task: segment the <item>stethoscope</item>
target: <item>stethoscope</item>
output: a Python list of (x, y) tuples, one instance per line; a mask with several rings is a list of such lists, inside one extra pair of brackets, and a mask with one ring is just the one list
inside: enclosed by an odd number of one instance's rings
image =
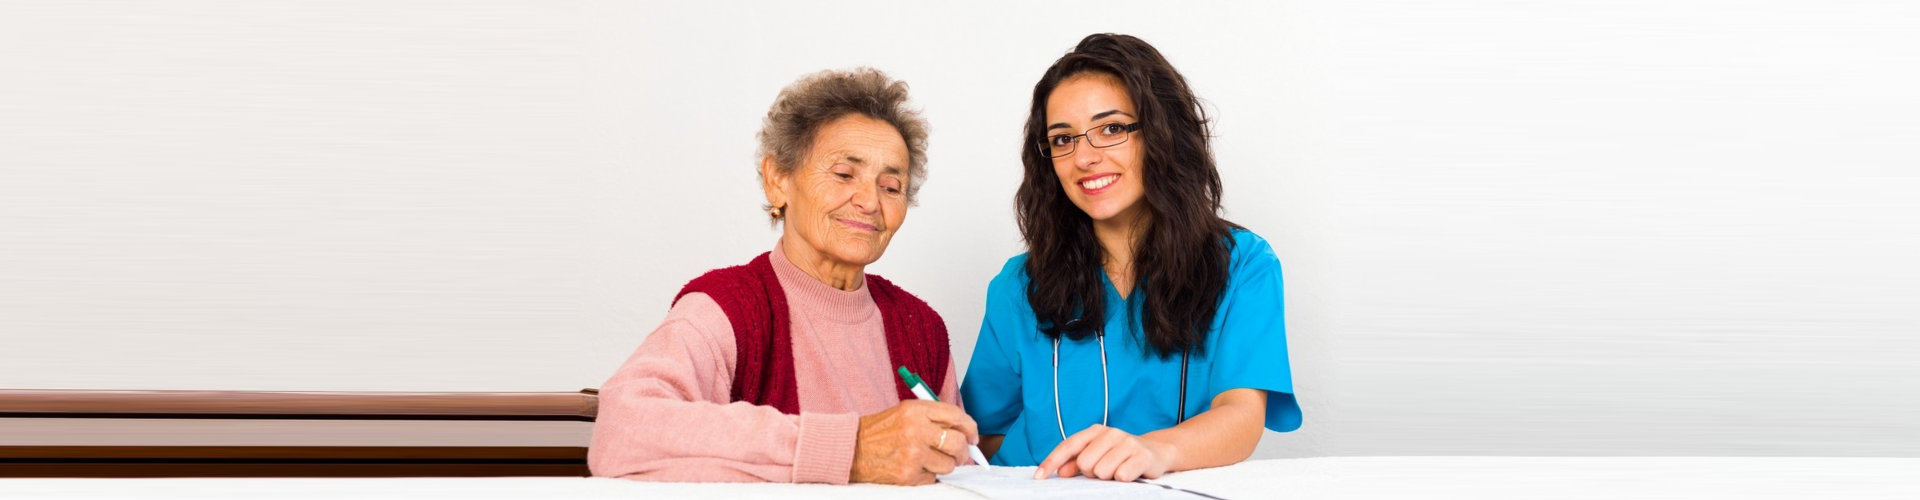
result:
[[(1103, 332), (1095, 334), (1100, 350), (1103, 401), (1102, 410), (1101, 425), (1108, 426), (1110, 402), (1110, 386), (1108, 378), (1108, 366)], [(1064, 422), (1059, 401), (1059, 364), (1060, 338), (1056, 335), (1053, 339), (1053, 395), (1057, 424), (1062, 441), (1068, 438), (1064, 428)], [(1183, 351), (1177, 405), (1177, 423), (1183, 423), (1186, 417), (1184, 403), (1187, 383), (1188, 360), (1189, 356), (1187, 351)]]

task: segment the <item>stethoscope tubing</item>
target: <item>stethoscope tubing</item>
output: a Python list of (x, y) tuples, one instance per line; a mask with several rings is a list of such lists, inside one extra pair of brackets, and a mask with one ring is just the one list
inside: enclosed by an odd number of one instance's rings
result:
[[(1059, 400), (1059, 365), (1060, 339), (1057, 335), (1053, 339), (1052, 365), (1053, 369), (1053, 398), (1057, 427), (1063, 441), (1068, 437), (1064, 429), (1064, 421)], [(1110, 390), (1107, 356), (1104, 340), (1104, 334), (1095, 334), (1100, 350), (1103, 401), (1101, 425), (1109, 426)], [(1189, 353), (1183, 350), (1177, 405), (1177, 423), (1183, 423), (1186, 417), (1185, 406)]]

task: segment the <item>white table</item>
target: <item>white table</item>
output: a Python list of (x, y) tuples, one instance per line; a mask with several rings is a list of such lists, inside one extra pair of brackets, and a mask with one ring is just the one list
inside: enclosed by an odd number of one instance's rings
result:
[[(1179, 473), (1162, 478), (1161, 482), (1230, 499), (1351, 499), (1418, 498), (1426, 499), (1653, 498), (1796, 498), (1838, 499), (1855, 498), (1920, 499), (1920, 458), (1434, 457), (1331, 457), (1327, 458), (1256, 460), (1228, 467)], [(872, 498), (967, 499), (979, 497), (948, 485), (917, 487), (738, 484), (649, 483), (599, 478), (511, 478), (233, 479), (0, 479), (0, 498), (76, 498), (317, 499), (416, 498), (507, 499), (810, 498), (852, 500)]]

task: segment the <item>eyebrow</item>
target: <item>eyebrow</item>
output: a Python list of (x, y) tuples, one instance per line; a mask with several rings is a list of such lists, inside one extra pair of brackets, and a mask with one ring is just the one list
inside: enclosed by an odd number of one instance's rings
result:
[[(1130, 118), (1138, 118), (1129, 113), (1115, 109), (1097, 113), (1091, 117), (1091, 120), (1099, 120), (1114, 115), (1124, 115)], [(1071, 126), (1063, 122), (1051, 124), (1047, 130), (1052, 130), (1058, 128), (1066, 128), (1070, 130)]]

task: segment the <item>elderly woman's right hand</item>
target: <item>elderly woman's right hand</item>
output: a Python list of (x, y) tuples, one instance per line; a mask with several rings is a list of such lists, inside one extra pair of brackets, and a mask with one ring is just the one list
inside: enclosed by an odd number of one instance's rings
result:
[(909, 400), (879, 413), (861, 417), (850, 480), (856, 482), (902, 485), (920, 485), (933, 483), (936, 475), (950, 472), (968, 456), (967, 445), (978, 442), (977, 425), (959, 406), (931, 401)]

